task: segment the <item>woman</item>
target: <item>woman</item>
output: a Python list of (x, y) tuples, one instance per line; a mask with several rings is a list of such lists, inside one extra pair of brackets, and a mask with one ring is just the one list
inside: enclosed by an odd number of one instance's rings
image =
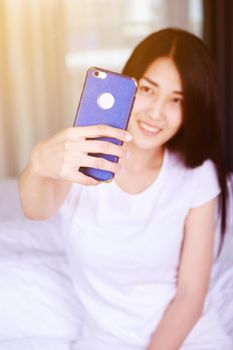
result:
[[(74, 349), (168, 350), (187, 349), (231, 350), (232, 344), (222, 328), (211, 300), (207, 293), (214, 251), (215, 216), (218, 202), (221, 210), (223, 238), (226, 223), (227, 176), (221, 158), (220, 132), (218, 95), (215, 68), (208, 51), (200, 39), (185, 31), (174, 29), (165, 29), (149, 36), (136, 47), (123, 70), (124, 74), (136, 77), (139, 81), (139, 87), (127, 132), (104, 125), (72, 128), (63, 130), (50, 139), (37, 144), (31, 154), (30, 159), (19, 180), (22, 207), (27, 216), (33, 219), (47, 219), (60, 209), (65, 225), (65, 243), (75, 290), (80, 306), (80, 317), (82, 325)], [(78, 171), (81, 166), (95, 167), (115, 172), (115, 178), (111, 183), (102, 185)], [(119, 165), (87, 155), (94, 152), (116, 155), (120, 158)], [(103, 141), (85, 140), (99, 136), (114, 137), (125, 142), (122, 147)]]

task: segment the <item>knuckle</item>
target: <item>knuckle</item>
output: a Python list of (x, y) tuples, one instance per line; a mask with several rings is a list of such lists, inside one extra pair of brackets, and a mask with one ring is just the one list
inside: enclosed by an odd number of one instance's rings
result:
[(110, 151), (110, 147), (111, 145), (106, 142), (100, 141), (100, 151), (102, 151), (104, 153), (108, 153)]
[(70, 142), (66, 140), (63, 142), (63, 149), (64, 153), (67, 153), (69, 151), (70, 147)]
[(73, 128), (69, 127), (70, 128), (65, 129), (65, 134), (67, 138), (70, 138), (73, 134)]
[(63, 155), (62, 160), (61, 158), (62, 166), (68, 166), (70, 163), (72, 159), (72, 156), (71, 158), (68, 152), (65, 152)]
[(97, 168), (102, 168), (104, 166), (105, 162), (106, 161), (102, 158), (97, 158), (94, 162), (94, 166)]
[(58, 172), (58, 178), (61, 179), (65, 178), (67, 174), (67, 170), (65, 164), (62, 164), (59, 169)]

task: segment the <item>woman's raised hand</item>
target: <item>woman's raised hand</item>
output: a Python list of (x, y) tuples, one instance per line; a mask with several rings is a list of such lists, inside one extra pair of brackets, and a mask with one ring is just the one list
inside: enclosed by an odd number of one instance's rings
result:
[(116, 173), (120, 172), (122, 168), (120, 164), (109, 161), (105, 159), (88, 155), (88, 153), (100, 153), (118, 156), (119, 158), (127, 157), (127, 153), (125, 145), (116, 145), (109, 141), (95, 140), (91, 140), (88, 138), (107, 137), (114, 138), (124, 142), (130, 141), (132, 137), (127, 131), (109, 126), (105, 125), (97, 125), (93, 126), (81, 126), (64, 129), (59, 132), (52, 137), (44, 141), (38, 143), (33, 149), (30, 156), (30, 164), (31, 172), (36, 176), (68, 181), (86, 185), (95, 185), (101, 182), (85, 175), (79, 171), (79, 167), (91, 167), (109, 171)]

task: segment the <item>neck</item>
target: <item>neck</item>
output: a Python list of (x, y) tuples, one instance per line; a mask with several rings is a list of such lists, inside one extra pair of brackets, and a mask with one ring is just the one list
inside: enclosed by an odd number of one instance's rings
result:
[(161, 166), (165, 149), (164, 147), (160, 147), (153, 150), (144, 150), (139, 148), (132, 142), (131, 142), (126, 145), (129, 152), (129, 158), (125, 159), (122, 159), (122, 164), (125, 169), (126, 169), (127, 173), (135, 174), (144, 171), (148, 170), (148, 171), (157, 169)]

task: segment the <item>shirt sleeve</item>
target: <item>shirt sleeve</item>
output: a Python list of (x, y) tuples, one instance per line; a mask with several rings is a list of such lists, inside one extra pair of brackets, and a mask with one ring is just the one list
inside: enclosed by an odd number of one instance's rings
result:
[(194, 176), (193, 190), (194, 190), (192, 203), (191, 204), (191, 208), (194, 208), (202, 205), (206, 203), (212, 199), (218, 196), (221, 192), (220, 186), (219, 186), (217, 174), (214, 163), (210, 160), (208, 159), (200, 166), (195, 169)]

